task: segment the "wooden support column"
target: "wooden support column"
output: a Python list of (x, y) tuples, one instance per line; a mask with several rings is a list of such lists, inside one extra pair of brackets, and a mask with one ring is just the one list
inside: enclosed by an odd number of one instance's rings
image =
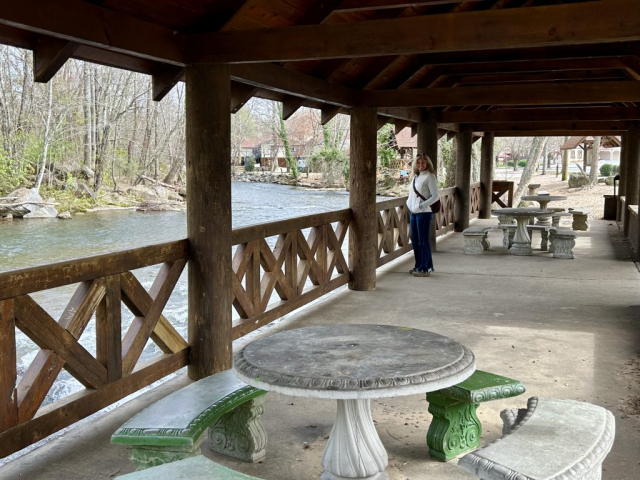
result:
[[(625, 131), (621, 133), (621, 143), (620, 162), (619, 177), (617, 197), (617, 213), (616, 218), (617, 222), (624, 222), (624, 208), (622, 204), (621, 197), (625, 196), (626, 188), (626, 166), (627, 160), (628, 138), (628, 133)], [(564, 153), (568, 152), (566, 149)]]
[[(438, 131), (437, 112), (434, 110), (429, 110), (423, 114), (423, 121), (417, 124), (417, 152), (427, 154), (431, 160), (437, 175), (438, 167)], [(430, 231), (430, 245), (432, 251), (436, 251), (436, 218), (432, 220)]]
[(472, 140), (472, 129), (467, 125), (460, 125), (460, 131), (456, 137), (457, 145), (456, 181), (457, 193), (455, 205), (455, 232), (461, 232), (469, 226), (470, 212), (470, 182), (471, 166)]
[(352, 220), (350, 225), (349, 242), (349, 264), (351, 272), (349, 286), (350, 290), (374, 290), (376, 285), (376, 270), (378, 243), (378, 221), (376, 207), (376, 190), (375, 186), (376, 176), (377, 142), (377, 113), (375, 108), (353, 108), (350, 115), (351, 131), (350, 148), (350, 207), (352, 211)]
[[(626, 202), (624, 216), (624, 235), (628, 237), (631, 215), (628, 214), (627, 205), (638, 205), (640, 190), (640, 122), (633, 122), (628, 131), (627, 136), (626, 174), (625, 191)], [(632, 245), (633, 249), (637, 248), (637, 245)]]
[(187, 174), (187, 230), (190, 247), (188, 274), (188, 339), (191, 350), (188, 371), (189, 377), (196, 380), (232, 367), (231, 280), (231, 191), (230, 104), (231, 100), (229, 67), (225, 65), (191, 65), (186, 67), (186, 144)]
[(488, 220), (491, 216), (492, 194), (492, 182), (494, 167), (494, 132), (485, 132), (482, 139), (481, 152), (481, 171), (480, 175), (481, 185), (481, 193), (479, 218)]

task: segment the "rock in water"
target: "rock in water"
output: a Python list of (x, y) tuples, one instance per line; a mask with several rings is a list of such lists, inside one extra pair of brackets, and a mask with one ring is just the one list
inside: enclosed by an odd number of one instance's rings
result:
[(70, 213), (69, 211), (65, 211), (60, 213), (57, 215), (57, 218), (62, 219), (70, 219), (72, 218)]

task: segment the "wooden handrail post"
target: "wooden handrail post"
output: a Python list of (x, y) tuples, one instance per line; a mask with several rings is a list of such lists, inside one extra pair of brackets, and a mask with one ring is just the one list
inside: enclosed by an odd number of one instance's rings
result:
[(627, 167), (627, 159), (628, 143), (629, 137), (628, 132), (624, 131), (621, 134), (621, 145), (620, 160), (619, 177), (617, 197), (617, 213), (616, 218), (617, 222), (623, 222), (626, 213), (624, 210), (625, 208), (622, 204), (621, 198), (626, 195), (626, 181), (627, 175), (626, 171)]
[(232, 283), (229, 278), (232, 271), (231, 260), (231, 209), (230, 92), (230, 75), (228, 65), (188, 65), (186, 69), (186, 146), (187, 168), (187, 231), (190, 244), (188, 275), (188, 338), (191, 351), (188, 372), (190, 378), (199, 379), (232, 367), (232, 334), (231, 311)]
[[(428, 110), (423, 115), (423, 121), (418, 123), (417, 130), (417, 147), (418, 153), (426, 153), (432, 161), (436, 174), (438, 170), (438, 129), (437, 114), (436, 110)], [(436, 219), (433, 217), (430, 233), (430, 244), (432, 251), (436, 251)]]
[(493, 156), (494, 146), (494, 132), (485, 132), (482, 139), (481, 152), (481, 178), (480, 207), (479, 218), (483, 219), (487, 219), (491, 217), (492, 194), (492, 183), (494, 167), (494, 160)]
[(457, 192), (457, 196), (455, 204), (455, 232), (461, 232), (469, 226), (470, 212), (470, 185), (471, 163), (472, 141), (472, 129), (467, 125), (460, 125), (460, 131), (456, 137), (457, 145), (456, 182)]
[[(630, 205), (638, 205), (639, 201), (640, 187), (640, 122), (632, 122), (631, 128), (628, 131), (626, 162), (625, 199), (626, 197), (625, 209)], [(624, 235), (628, 237), (629, 233), (631, 215), (625, 210), (624, 220)], [(633, 248), (637, 250), (637, 245), (632, 245)]]
[(349, 235), (349, 264), (351, 275), (349, 286), (350, 290), (374, 290), (376, 285), (376, 276), (378, 224), (378, 212), (376, 208), (376, 191), (375, 187), (376, 175), (377, 143), (377, 116), (375, 108), (359, 107), (351, 110), (350, 177), (350, 207), (353, 215)]

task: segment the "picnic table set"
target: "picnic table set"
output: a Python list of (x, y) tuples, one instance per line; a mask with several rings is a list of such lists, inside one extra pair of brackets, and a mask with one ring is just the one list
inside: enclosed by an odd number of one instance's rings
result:
[(375, 427), (370, 404), (371, 399), (427, 394), (428, 410), (433, 416), (426, 435), (425, 460), (449, 461), (460, 456), (459, 466), (485, 480), (542, 479), (592, 480), (601, 477), (602, 463), (612, 447), (615, 434), (615, 421), (612, 413), (602, 407), (578, 401), (531, 397), (526, 408), (508, 408), (500, 414), (504, 424), (502, 437), (481, 449), (482, 424), (475, 412), (481, 403), (518, 396), (526, 391), (521, 381), (476, 369), (476, 358), (470, 349), (456, 340), (434, 332), (394, 325), (340, 324), (297, 328), (262, 337), (247, 344), (235, 354), (233, 368), (195, 382), (161, 399), (129, 420), (112, 436), (112, 442), (129, 446), (129, 457), (138, 467), (138, 471), (121, 477), (131, 480), (163, 478), (215, 478), (254, 480), (259, 478), (241, 473), (201, 455), (200, 446), (204, 432), (209, 430), (210, 450), (247, 462), (268, 460), (267, 432), (261, 424), (267, 392), (337, 401), (337, 414), (323, 454), (321, 480), (388, 480), (388, 455)]
[[(499, 223), (497, 227), (481, 226), (472, 226), (463, 231), (465, 254), (480, 254), (489, 249), (488, 233), (492, 230), (500, 228), (503, 232), (503, 247), (508, 248), (510, 254), (518, 256), (529, 256), (533, 254), (532, 241), (533, 231), (539, 231), (541, 236), (540, 251), (552, 253), (554, 258), (574, 259), (573, 249), (577, 235), (576, 231), (583, 230), (588, 230), (588, 209), (570, 208), (565, 213), (565, 208), (548, 207), (551, 202), (567, 200), (567, 197), (540, 193), (541, 194), (523, 196), (521, 200), (538, 202), (539, 207), (502, 208), (492, 211), (492, 215), (498, 217)], [(573, 217), (572, 229), (560, 227), (561, 217)]]

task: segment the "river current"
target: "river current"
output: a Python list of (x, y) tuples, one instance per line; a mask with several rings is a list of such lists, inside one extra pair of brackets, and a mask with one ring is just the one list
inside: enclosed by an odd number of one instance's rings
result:
[[(16, 220), (0, 223), (0, 272), (129, 249), (186, 238), (186, 212), (152, 212), (144, 213), (128, 210), (112, 210), (77, 215), (71, 220), (48, 219)], [(232, 220), (234, 228), (341, 209), (348, 208), (349, 198), (347, 192), (309, 190), (270, 184), (233, 182), (232, 187)], [(180, 334), (187, 339), (187, 277), (185, 269), (163, 313)], [(59, 318), (76, 287), (72, 285), (33, 294), (33, 298), (55, 319)], [(17, 329), (16, 331), (18, 374), (20, 379), (40, 349)], [(43, 405), (84, 388), (64, 369), (60, 374)], [(79, 342), (90, 352), (95, 355), (95, 323), (91, 320)], [(159, 266), (133, 271), (146, 289), (150, 288)], [(134, 316), (123, 305), (122, 316), (122, 330), (124, 335)], [(152, 357), (161, 351), (149, 340), (140, 359)], [(347, 240), (343, 245), (346, 252)]]

